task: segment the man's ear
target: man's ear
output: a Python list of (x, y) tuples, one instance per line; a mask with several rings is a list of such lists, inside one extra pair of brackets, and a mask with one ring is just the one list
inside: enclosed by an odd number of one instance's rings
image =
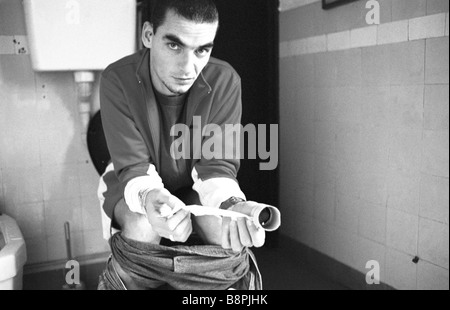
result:
[(154, 36), (153, 27), (151, 23), (149, 22), (145, 22), (143, 26), (142, 35), (142, 40), (143, 44), (146, 48), (150, 48), (152, 47), (153, 37)]

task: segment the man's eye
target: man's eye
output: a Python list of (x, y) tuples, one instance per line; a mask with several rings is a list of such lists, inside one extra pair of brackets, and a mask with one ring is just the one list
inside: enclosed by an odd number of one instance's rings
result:
[(199, 49), (198, 51), (197, 49), (197, 54), (200, 56), (204, 56), (208, 54), (209, 52), (209, 50), (207, 49)]
[(176, 44), (174, 43), (170, 43), (169, 42), (168, 47), (173, 50), (178, 50), (179, 48), (180, 47)]

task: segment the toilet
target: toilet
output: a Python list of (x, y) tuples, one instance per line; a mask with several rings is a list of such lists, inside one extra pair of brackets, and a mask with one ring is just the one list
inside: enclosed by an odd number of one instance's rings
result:
[(89, 124), (87, 135), (87, 143), (88, 149), (92, 162), (100, 176), (103, 175), (107, 167), (110, 162), (111, 158), (108, 148), (102, 125), (101, 115), (101, 111), (98, 111), (91, 120)]
[(15, 220), (9, 216), (0, 213), (0, 290), (21, 290), (23, 287), (23, 268), (27, 260), (27, 255), (25, 243), (23, 236)]

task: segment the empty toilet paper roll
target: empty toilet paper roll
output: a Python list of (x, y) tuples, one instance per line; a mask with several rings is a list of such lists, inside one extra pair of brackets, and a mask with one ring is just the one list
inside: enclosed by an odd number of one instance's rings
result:
[(281, 215), (279, 210), (272, 206), (260, 204), (248, 204), (237, 204), (228, 210), (224, 210), (205, 206), (193, 205), (186, 206), (176, 209), (171, 209), (168, 205), (163, 205), (160, 210), (161, 217), (170, 217), (181, 209), (183, 209), (191, 213), (196, 216), (209, 216), (228, 217), (234, 219), (241, 218), (245, 218), (253, 222), (258, 227), (270, 232), (278, 229), (281, 224)]

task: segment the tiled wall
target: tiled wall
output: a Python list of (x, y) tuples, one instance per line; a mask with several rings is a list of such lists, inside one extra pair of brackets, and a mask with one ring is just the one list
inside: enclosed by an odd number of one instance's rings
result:
[[(282, 12), (280, 20), (281, 150), (281, 204), (284, 222), (282, 228), (283, 233), (365, 274), (366, 261), (377, 260), (381, 268), (381, 281), (399, 289), (449, 289), (449, 75), (448, 0), (379, 0), (381, 8), (381, 25), (369, 27), (366, 23), (366, 1), (362, 0), (324, 12), (319, 1), (313, 1)], [(412, 263), (415, 256), (421, 258), (418, 264)]]
[[(108, 251), (108, 245), (102, 238), (101, 219), (96, 192), (99, 177), (92, 164), (87, 150), (82, 139), (77, 105), (76, 88), (72, 73), (36, 73), (32, 70), (30, 56), (26, 49), (21, 51), (17, 46), (19, 40), (26, 48), (26, 35), (24, 15), (21, 1), (13, 0), (0, 1), (0, 204), (0, 212), (16, 218), (26, 239), (28, 255), (28, 264), (47, 262), (64, 259), (66, 251), (64, 239), (64, 221), (71, 222), (73, 253), (76, 257)], [(94, 105), (98, 106), (98, 95)]]

